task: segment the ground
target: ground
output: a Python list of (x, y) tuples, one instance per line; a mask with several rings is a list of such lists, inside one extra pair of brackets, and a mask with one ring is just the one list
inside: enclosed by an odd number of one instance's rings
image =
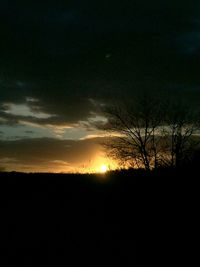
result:
[[(115, 266), (121, 261), (123, 266), (148, 266), (143, 264), (151, 263), (150, 252), (153, 247), (152, 239), (158, 238), (158, 232), (161, 236), (160, 245), (171, 230), (163, 228), (167, 218), (169, 200), (167, 196), (169, 192), (166, 180), (159, 182), (155, 174), (146, 174), (132, 172), (121, 172), (108, 174), (90, 175), (35, 174), (1, 173), (1, 192), (4, 202), (2, 202), (4, 210), (8, 212), (8, 216), (1, 216), (6, 224), (6, 240), (3, 245), (7, 252), (8, 266), (16, 266), (17, 262), (25, 266), (85, 266), (89, 265), (98, 266)], [(155, 179), (158, 185), (155, 190)]]

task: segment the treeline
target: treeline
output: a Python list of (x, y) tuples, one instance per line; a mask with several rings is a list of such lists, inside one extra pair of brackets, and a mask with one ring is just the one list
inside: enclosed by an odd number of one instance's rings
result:
[(109, 105), (104, 108), (104, 112), (107, 118), (107, 123), (102, 127), (112, 135), (104, 144), (110, 156), (119, 162), (120, 166), (139, 168), (143, 168), (147, 170), (154, 169), (161, 167), (180, 167), (194, 159), (194, 155), (199, 148), (200, 139), (199, 137), (200, 113), (197, 105), (193, 105), (192, 102), (188, 102), (182, 97), (172, 97), (155, 94), (145, 93), (140, 93), (131, 100), (119, 101), (115, 104)]

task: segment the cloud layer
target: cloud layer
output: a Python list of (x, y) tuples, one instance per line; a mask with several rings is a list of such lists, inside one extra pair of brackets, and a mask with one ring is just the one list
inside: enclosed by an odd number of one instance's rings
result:
[(41, 138), (39, 139), (27, 139), (11, 141), (0, 141), (0, 169), (4, 169), (9, 171), (13, 171), (13, 170), (29, 172), (35, 171), (50, 172), (90, 172), (98, 171), (102, 164), (108, 164), (110, 161), (107, 159), (100, 146), (100, 142), (102, 142), (104, 138), (96, 138), (76, 141), (72, 140), (62, 140), (46, 138)]

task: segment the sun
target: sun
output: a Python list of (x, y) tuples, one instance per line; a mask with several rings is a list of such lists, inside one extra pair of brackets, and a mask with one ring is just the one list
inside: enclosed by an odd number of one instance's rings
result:
[(100, 172), (102, 173), (106, 173), (108, 171), (108, 167), (106, 165), (102, 165), (100, 168)]

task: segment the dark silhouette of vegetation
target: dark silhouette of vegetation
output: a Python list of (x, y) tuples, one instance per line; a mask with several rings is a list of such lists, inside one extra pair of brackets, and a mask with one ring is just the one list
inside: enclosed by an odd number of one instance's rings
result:
[[(195, 172), (191, 172), (191, 165), (180, 169), (164, 168), (159, 168), (149, 171), (142, 169), (133, 169), (109, 172), (104, 176), (99, 175), (45, 174), (0, 173), (1, 193), (6, 213), (1, 209), (1, 223), (2, 229), (6, 236), (6, 241), (1, 234), (1, 242), (7, 246), (9, 266), (16, 266), (22, 259), (31, 266), (36, 266), (40, 261), (40, 266), (79, 266), (90, 265), (106, 266), (117, 266), (120, 260), (124, 260), (122, 266), (141, 266), (146, 263), (153, 264), (160, 260), (165, 264), (165, 259), (169, 257), (169, 239), (170, 243), (170, 250), (177, 252), (177, 247), (181, 245), (185, 236), (181, 227), (187, 211), (187, 207), (196, 211), (198, 201), (194, 201), (190, 206), (194, 189), (189, 187), (188, 177), (194, 181), (196, 176)], [(199, 162), (200, 157), (196, 154), (196, 162)], [(2, 226), (6, 217), (6, 225)], [(189, 222), (184, 228), (185, 233)], [(173, 242), (175, 236), (178, 241)], [(163, 256), (166, 251), (167, 255)]]
[(114, 137), (107, 141), (105, 145), (108, 150), (108, 155), (116, 159), (124, 166), (128, 166), (140, 168), (144, 168), (147, 170), (154, 169), (163, 166), (177, 167), (181, 165), (185, 164), (186, 160), (190, 160), (193, 150), (197, 148), (197, 138), (195, 136), (199, 129), (199, 114), (196, 109), (188, 106), (183, 101), (171, 100), (147, 94), (140, 94), (139, 96), (135, 97), (133, 101), (126, 102), (126, 104), (116, 104), (108, 107), (104, 110), (109, 122), (105, 125), (104, 129), (110, 132)]
[(178, 167), (186, 163), (186, 161), (191, 160), (192, 154), (198, 147), (199, 141), (198, 137), (194, 137), (195, 133), (198, 133), (199, 127), (199, 114), (194, 110), (190, 107), (180, 101), (178, 102), (173, 102), (169, 103), (168, 107), (168, 111), (166, 114), (166, 123), (167, 127), (165, 129), (165, 136), (167, 140), (167, 149), (170, 156), (169, 159), (169, 165), (172, 167)]

